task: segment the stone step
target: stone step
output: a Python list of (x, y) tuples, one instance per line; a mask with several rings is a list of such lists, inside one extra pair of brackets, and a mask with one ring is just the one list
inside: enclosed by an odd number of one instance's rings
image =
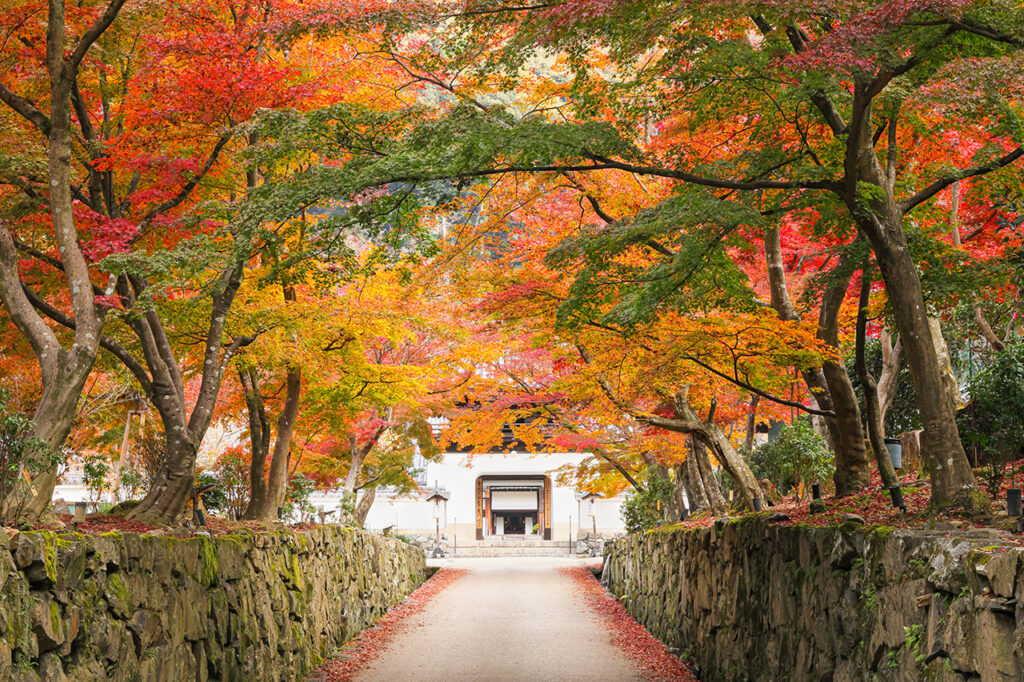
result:
[(454, 558), (514, 557), (562, 557), (575, 556), (570, 554), (567, 547), (499, 547), (477, 548), (465, 548), (461, 547), (456, 551), (447, 556)]
[(568, 551), (570, 544), (566, 541), (515, 541), (511, 542), (493, 541), (477, 541), (473, 542), (465, 541), (458, 542), (459, 547), (476, 548), (562, 548)]

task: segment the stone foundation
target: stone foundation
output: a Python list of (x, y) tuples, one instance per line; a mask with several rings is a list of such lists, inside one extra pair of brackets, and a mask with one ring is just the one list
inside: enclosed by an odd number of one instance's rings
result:
[(956, 538), (939, 531), (912, 531), (847, 524), (838, 528), (769, 525), (760, 519), (720, 520), (713, 528), (657, 530), (608, 543), (603, 579), (632, 615), (669, 646), (696, 663), (702, 680), (925, 680), (959, 682), (970, 680), (1020, 680), (1024, 669), (1024, 550), (1004, 543), (1002, 534), (987, 530), (957, 532)]
[(187, 680), (300, 680), (330, 652), (368, 626), (424, 580), (424, 553), (399, 541), (335, 526), (326, 526), (300, 532), (285, 531), (189, 538), (111, 533), (96, 536), (42, 531), (21, 533), (8, 540), (0, 534), (0, 679), (25, 681), (100, 680), (182, 681)]

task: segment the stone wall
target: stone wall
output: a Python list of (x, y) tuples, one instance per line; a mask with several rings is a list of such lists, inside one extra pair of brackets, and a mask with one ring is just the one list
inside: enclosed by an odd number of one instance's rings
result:
[(698, 664), (701, 680), (932, 680), (936, 681), (1021, 680), (1024, 669), (1024, 550), (1004, 542), (1006, 536), (991, 530), (957, 531), (911, 531), (846, 524), (838, 528), (771, 525), (757, 518), (718, 521), (713, 528), (660, 529), (609, 543), (603, 580), (633, 616), (661, 640)]
[(40, 531), (21, 533), (10, 539), (0, 532), (0, 680), (127, 680), (180, 682), (186, 680), (299, 680), (333, 650), (373, 622), (423, 580), (424, 552), (399, 541), (335, 526), (326, 526), (299, 532), (285, 531), (189, 538), (113, 533), (94, 535)]
[(419, 548), (423, 551), (425, 556), (431, 555), (436, 548), (440, 547), (442, 552), (446, 555), (450, 552), (450, 543), (447, 535), (441, 533), (438, 543), (438, 537), (433, 534), (423, 534), (412, 536), (399, 536), (399, 539), (403, 539), (411, 545)]

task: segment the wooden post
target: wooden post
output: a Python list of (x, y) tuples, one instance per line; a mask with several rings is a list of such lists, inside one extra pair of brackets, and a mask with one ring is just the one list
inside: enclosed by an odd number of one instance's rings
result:
[(544, 535), (543, 539), (548, 540), (552, 540), (551, 518), (552, 520), (551, 505), (551, 480), (549, 476), (545, 476), (544, 481), (544, 522), (543, 531)]
[(483, 540), (483, 516), (484, 512), (483, 489), (483, 483), (482, 478), (478, 477), (476, 481), (475, 494), (476, 520), (476, 540)]

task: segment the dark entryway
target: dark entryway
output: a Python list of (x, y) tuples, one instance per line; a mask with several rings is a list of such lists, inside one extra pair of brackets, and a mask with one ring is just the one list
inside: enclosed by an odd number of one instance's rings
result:
[(504, 518), (504, 534), (525, 534), (525, 514), (507, 514)]

